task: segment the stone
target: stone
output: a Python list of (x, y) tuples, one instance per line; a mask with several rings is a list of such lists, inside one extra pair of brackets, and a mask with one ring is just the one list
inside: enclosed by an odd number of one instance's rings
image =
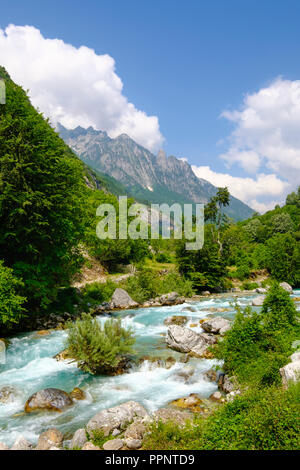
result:
[(5, 386), (1, 388), (0, 389), (0, 402), (3, 403), (10, 403), (14, 401), (16, 397), (17, 393), (17, 392), (13, 387), (9, 386)]
[(286, 365), (280, 369), (280, 372), (282, 379), (283, 386), (287, 388), (289, 384), (289, 382), (298, 382), (300, 379), (300, 360), (296, 360)]
[(164, 423), (171, 421), (180, 426), (184, 426), (188, 420), (191, 420), (193, 415), (187, 410), (183, 410), (168, 408), (162, 408), (158, 410), (153, 414), (153, 418), (155, 422), (161, 421)]
[(138, 303), (133, 300), (129, 295), (126, 290), (125, 290), (121, 288), (116, 288), (111, 299), (110, 306), (110, 308), (123, 309), (134, 308), (138, 306)]
[(73, 359), (70, 354), (68, 350), (66, 349), (65, 349), (61, 351), (54, 356), (52, 357), (58, 361), (70, 360), (74, 360)]
[(236, 385), (235, 383), (236, 381), (235, 377), (229, 377), (229, 376), (225, 374), (221, 374), (218, 381), (218, 388), (222, 391), (227, 394), (235, 390), (236, 389)]
[(86, 397), (86, 395), (84, 391), (77, 387), (76, 387), (71, 391), (70, 395), (72, 399), (80, 400), (84, 400)]
[(103, 449), (106, 450), (112, 450), (116, 451), (122, 449), (122, 448), (124, 445), (124, 443), (122, 439), (114, 439), (108, 441), (103, 444)]
[(142, 440), (147, 430), (146, 426), (141, 420), (137, 420), (130, 424), (125, 431), (124, 436), (125, 439), (136, 440)]
[(3, 450), (9, 450), (9, 447), (5, 444), (1, 442), (0, 443), (0, 451)]
[(98, 451), (96, 450), (101, 450), (101, 448), (97, 446), (96, 446), (91, 442), (86, 442), (82, 448), (81, 450), (86, 450), (90, 451), (93, 450)]
[(126, 428), (126, 426), (136, 418), (145, 418), (148, 414), (144, 407), (138, 403), (134, 401), (130, 401), (120, 405), (101, 411), (91, 418), (87, 425), (87, 429), (90, 434), (95, 430), (101, 430), (106, 436), (110, 434), (115, 428), (120, 430)]
[(262, 306), (265, 299), (265, 296), (264, 295), (256, 297), (252, 301), (252, 306)]
[(20, 436), (15, 442), (11, 448), (11, 450), (32, 450), (32, 444), (28, 441), (22, 436)]
[(266, 294), (268, 289), (266, 288), (258, 287), (260, 288), (256, 288), (255, 291), (260, 294)]
[(180, 379), (180, 381), (184, 381), (186, 384), (189, 380), (193, 375), (195, 371), (194, 367), (190, 366), (185, 366), (185, 367), (177, 372), (176, 377)]
[(216, 334), (223, 334), (231, 328), (231, 324), (230, 324), (229, 320), (226, 319), (222, 317), (216, 317), (207, 320), (201, 324), (202, 327), (206, 332)]
[(127, 439), (126, 438), (125, 443), (128, 449), (133, 450), (137, 450), (141, 448), (142, 446), (142, 441), (138, 439)]
[(41, 336), (46, 336), (50, 334), (52, 332), (49, 330), (41, 330), (37, 331), (36, 335)]
[(36, 448), (36, 450), (50, 450), (51, 447), (55, 447), (58, 448), (62, 447), (63, 441), (63, 435), (61, 432), (54, 428), (50, 428), (44, 432), (39, 436), (38, 442)]
[(60, 411), (68, 406), (72, 405), (73, 401), (71, 397), (66, 392), (59, 389), (53, 388), (48, 388), (39, 391), (32, 395), (26, 402), (24, 409), (26, 413), (29, 413), (36, 410), (40, 410), (45, 409), (55, 411)]
[(164, 324), (168, 326), (171, 325), (183, 325), (187, 323), (188, 319), (186, 316), (178, 315), (174, 315), (170, 317), (168, 317), (164, 320)]
[(197, 357), (201, 357), (211, 343), (212, 339), (207, 336), (203, 335), (205, 334), (200, 335), (188, 328), (181, 326), (175, 325), (171, 325), (168, 329), (165, 339), (167, 344), (170, 348), (180, 352), (187, 353), (191, 353)]
[(208, 380), (213, 382), (217, 382), (218, 378), (218, 374), (217, 374), (216, 370), (212, 369), (209, 370), (204, 373), (204, 378)]
[(293, 289), (291, 285), (286, 282), (281, 282), (280, 285), (280, 287), (284, 289), (286, 291), (290, 293), (293, 293)]
[(200, 295), (205, 296), (206, 296), (210, 295), (210, 291), (206, 290), (208, 291), (202, 291), (201, 290)]
[(176, 303), (177, 303), (177, 299), (179, 298), (179, 294), (176, 292), (170, 292), (170, 293), (160, 296), (159, 301), (161, 304), (162, 305), (172, 305)]
[(296, 352), (292, 354), (290, 358), (291, 360), (291, 362), (295, 362), (299, 360), (300, 360), (300, 352)]
[(221, 392), (217, 391), (213, 393), (212, 393), (209, 398), (209, 399), (213, 401), (220, 402), (223, 400), (223, 396), (222, 396)]
[(74, 434), (69, 447), (71, 449), (82, 448), (88, 441), (87, 437), (86, 432), (83, 428), (79, 428)]
[(180, 408), (187, 409), (193, 412), (196, 412), (203, 411), (203, 402), (200, 397), (196, 394), (192, 393), (187, 397), (180, 398), (171, 402), (171, 405)]

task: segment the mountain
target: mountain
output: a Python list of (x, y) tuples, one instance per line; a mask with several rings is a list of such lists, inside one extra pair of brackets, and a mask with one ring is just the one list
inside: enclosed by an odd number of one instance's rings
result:
[[(68, 130), (59, 123), (57, 129), (64, 140), (84, 162), (99, 172), (107, 175), (122, 184), (125, 189), (138, 201), (146, 203), (166, 203), (170, 204), (177, 202), (181, 204), (188, 203), (207, 203), (211, 197), (216, 194), (217, 188), (207, 181), (196, 176), (187, 161), (171, 156), (167, 157), (164, 151), (160, 151), (155, 155), (134, 141), (126, 133), (111, 139), (106, 132), (96, 130), (91, 127), (85, 129), (80, 126), (72, 130)], [(238, 220), (242, 220), (251, 217), (253, 210), (241, 201), (231, 196), (229, 206), (225, 211), (228, 216)]]

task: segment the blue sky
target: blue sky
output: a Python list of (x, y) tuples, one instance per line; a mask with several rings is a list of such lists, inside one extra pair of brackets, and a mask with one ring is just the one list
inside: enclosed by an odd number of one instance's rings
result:
[[(175, 1), (166, 0), (80, 1), (54, 0), (41, 2), (12, 0), (1, 5), (0, 27), (3, 31), (11, 23), (18, 26), (30, 25), (38, 29), (44, 38), (58, 39), (77, 48), (83, 45), (95, 51), (96, 55), (109, 54), (115, 61), (115, 72), (123, 83), (122, 94), (139, 110), (158, 118), (160, 134), (165, 138), (161, 145), (167, 153), (186, 158), (216, 184), (221, 180), (223, 174), (237, 177), (236, 186), (250, 185), (256, 183), (256, 192), (249, 193), (247, 202), (262, 210), (284, 200), (284, 196), (300, 182), (299, 173), (300, 144), (294, 134), (295, 121), (282, 129), (282, 121), (274, 123), (269, 115), (266, 140), (270, 140), (275, 126), (285, 136), (280, 144), (274, 137), (271, 145), (286, 153), (278, 160), (264, 142), (257, 143), (257, 135), (261, 139), (261, 128), (247, 131), (243, 127), (244, 117), (261, 109), (260, 104), (245, 102), (247, 95), (260, 99), (259, 90), (270, 90), (272, 107), (279, 95), (291, 96), (286, 109), (294, 102), (292, 87), (300, 78), (299, 52), (300, 48), (300, 2), (292, 0), (217, 0), (203, 1), (197, 0)], [(245, 115), (220, 117), (223, 111), (244, 111)], [(8, 58), (3, 65), (13, 69), (12, 76), (21, 77)], [(296, 167), (282, 168), (288, 158), (296, 160)], [(13, 60), (18, 61), (18, 52), (14, 51)], [(263, 193), (262, 185), (271, 187)], [(22, 56), (22, 40), (18, 51)], [(267, 103), (262, 113), (271, 107)], [(140, 139), (141, 143), (151, 142), (147, 140)], [(241, 188), (235, 194), (240, 197)], [(234, 187), (235, 179), (229, 182)]]

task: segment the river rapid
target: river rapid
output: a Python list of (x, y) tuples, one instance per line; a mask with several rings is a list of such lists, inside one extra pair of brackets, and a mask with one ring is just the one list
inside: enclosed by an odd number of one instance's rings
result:
[[(165, 358), (172, 356), (177, 360), (171, 368), (159, 367), (147, 360), (142, 361), (140, 365), (132, 367), (128, 372), (115, 377), (99, 376), (92, 376), (77, 369), (76, 364), (64, 361), (59, 363), (53, 356), (64, 349), (67, 332), (62, 330), (55, 330), (46, 336), (40, 336), (35, 332), (22, 334), (12, 338), (6, 352), (6, 364), (0, 364), (0, 388), (11, 385), (17, 393), (9, 403), (0, 403), (0, 441), (10, 446), (21, 434), (34, 444), (42, 432), (50, 427), (54, 427), (66, 434), (66, 438), (70, 437), (75, 430), (86, 425), (89, 419), (100, 410), (114, 406), (130, 400), (138, 401), (150, 412), (167, 405), (170, 401), (194, 393), (207, 397), (217, 389), (216, 384), (205, 380), (203, 374), (218, 362), (213, 359), (190, 359), (188, 365), (194, 368), (194, 374), (186, 382), (179, 373), (187, 364), (181, 362), (183, 355), (166, 348), (164, 337), (167, 327), (163, 324), (166, 318), (173, 315), (186, 315), (189, 319), (187, 327), (198, 322), (199, 326), (191, 328), (195, 331), (201, 332), (200, 319), (211, 316), (223, 316), (230, 319), (234, 318), (234, 299), (243, 307), (250, 304), (258, 294), (242, 294), (235, 299), (234, 294), (222, 294), (170, 307), (143, 308), (118, 312), (114, 312), (112, 316), (120, 316), (124, 326), (131, 326), (136, 332), (136, 356), (141, 357), (147, 355), (152, 357)], [(86, 399), (76, 403), (63, 412), (40, 412), (28, 414), (23, 413), (25, 401), (38, 390), (49, 387), (59, 388), (68, 392), (78, 386), (86, 392)], [(213, 312), (213, 308), (225, 308), (224, 313)], [(103, 315), (96, 318), (103, 323), (108, 317)], [(300, 297), (300, 290), (295, 290), (293, 295)], [(300, 310), (298, 302), (296, 309)]]

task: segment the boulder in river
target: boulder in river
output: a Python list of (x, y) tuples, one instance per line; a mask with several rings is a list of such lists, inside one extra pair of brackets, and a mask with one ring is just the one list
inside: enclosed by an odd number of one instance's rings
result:
[(86, 395), (84, 391), (78, 387), (76, 387), (71, 391), (70, 396), (71, 398), (77, 400), (84, 400), (86, 397)]
[(252, 306), (262, 306), (265, 299), (265, 296), (263, 295), (257, 297), (252, 300)]
[(35, 410), (44, 410), (61, 411), (68, 406), (72, 405), (73, 401), (69, 394), (64, 391), (54, 388), (47, 388), (37, 392), (30, 397), (27, 401), (25, 405), (25, 412), (29, 413)]
[(168, 326), (169, 325), (183, 325), (187, 323), (188, 319), (186, 316), (180, 315), (174, 315), (170, 317), (168, 317), (164, 320), (164, 324)]
[(280, 287), (284, 289), (286, 291), (292, 294), (293, 293), (293, 289), (291, 285), (286, 282), (281, 282), (280, 285)]
[(205, 334), (198, 334), (190, 329), (182, 326), (175, 325), (171, 325), (167, 330), (166, 339), (166, 343), (170, 348), (180, 352), (187, 353), (191, 353), (197, 357), (201, 357), (206, 351), (209, 345), (213, 343), (213, 339), (209, 335)]
[(256, 292), (260, 294), (266, 294), (268, 290), (268, 288), (265, 288), (259, 287), (255, 289)]
[(193, 412), (199, 412), (203, 411), (204, 407), (202, 399), (196, 394), (195, 393), (191, 393), (188, 397), (180, 398), (172, 401), (170, 405), (180, 408), (187, 409)]
[(14, 401), (16, 397), (17, 393), (16, 389), (10, 386), (5, 386), (1, 388), (0, 389), (0, 402), (3, 403), (9, 403)]
[(131, 422), (136, 418), (144, 418), (148, 416), (148, 414), (144, 407), (138, 403), (134, 401), (130, 401), (120, 405), (101, 411), (91, 418), (87, 425), (87, 431), (91, 434), (95, 430), (100, 430), (107, 436), (115, 429), (121, 430), (125, 428), (127, 424)]
[(129, 295), (126, 290), (125, 290), (121, 288), (116, 288), (111, 299), (110, 306), (110, 308), (123, 309), (134, 308), (138, 306), (138, 303), (133, 300)]
[(177, 292), (171, 292), (160, 296), (159, 301), (161, 304), (162, 305), (173, 305), (179, 303), (183, 303), (184, 300), (182, 301)]
[(226, 319), (221, 317), (217, 317), (209, 319), (208, 319), (204, 322), (201, 325), (204, 330), (209, 333), (218, 334), (223, 334), (231, 328), (231, 324), (230, 324), (229, 320)]

